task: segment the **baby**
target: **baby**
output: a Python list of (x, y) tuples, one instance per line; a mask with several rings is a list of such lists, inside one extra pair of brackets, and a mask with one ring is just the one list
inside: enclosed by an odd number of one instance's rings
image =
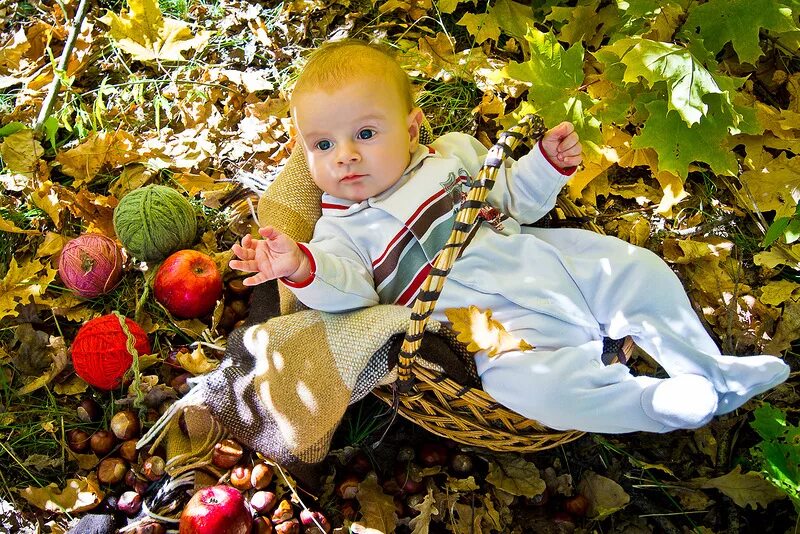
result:
[[(778, 357), (764, 355), (745, 357), (722, 355), (693, 310), (679, 280), (664, 262), (653, 253), (620, 240), (580, 229), (545, 229), (520, 226), (537, 221), (555, 206), (556, 197), (581, 158), (581, 144), (572, 124), (564, 122), (549, 131), (529, 153), (501, 168), (487, 201), (503, 215), (477, 226), (448, 277), (432, 318), (446, 322), (444, 310), (472, 305), (489, 310), (510, 334), (535, 346), (532, 350), (506, 352), (495, 358), (479, 352), (475, 359), (484, 390), (505, 406), (555, 429), (615, 433), (638, 431), (660, 432), (701, 427), (713, 417), (730, 411), (788, 378), (789, 367)], [(395, 60), (380, 48), (354, 40), (324, 44), (313, 54), (297, 80), (291, 99), (291, 113), (314, 181), (322, 191), (322, 213), (310, 243), (297, 243), (273, 227), (260, 228), (260, 240), (247, 235), (233, 249), (232, 268), (253, 273), (244, 283), (251, 286), (277, 277), (308, 307), (335, 313), (388, 302), (410, 306), (452, 228), (455, 212), (488, 152), (473, 136), (448, 132), (428, 146), (419, 145), (422, 111), (415, 106), (408, 77)], [(669, 378), (634, 376), (622, 363), (602, 364), (602, 338), (618, 339), (629, 336), (664, 368)]]

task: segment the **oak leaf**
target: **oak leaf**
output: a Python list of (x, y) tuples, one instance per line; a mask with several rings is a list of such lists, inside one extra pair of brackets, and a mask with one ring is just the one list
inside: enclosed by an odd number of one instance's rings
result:
[(542, 494), (546, 488), (546, 482), (540, 478), (539, 469), (531, 462), (518, 455), (499, 455), (489, 460), (489, 471), (485, 478), (486, 482), (507, 493), (518, 496), (532, 497)]
[(420, 513), (413, 518), (412, 518), (408, 525), (412, 530), (412, 534), (428, 534), (432, 516), (438, 514), (432, 488), (429, 488), (428, 492), (421, 503), (412, 506), (413, 509)]
[(483, 311), (472, 304), (469, 308), (451, 308), (444, 311), (452, 325), (452, 329), (458, 333), (457, 339), (463, 343), (467, 344), (467, 350), (474, 352), (485, 351), (489, 357), (495, 357), (504, 352), (514, 350), (525, 351), (535, 348), (525, 341), (517, 338), (508, 333), (503, 325), (492, 318), (492, 311), (488, 309)]
[(733, 500), (736, 505), (743, 508), (749, 506), (754, 509), (760, 506), (765, 508), (769, 503), (786, 497), (786, 494), (766, 480), (761, 473), (751, 471), (746, 473), (741, 473), (741, 466), (737, 465), (732, 471), (722, 476), (706, 480), (701, 479), (696, 481), (699, 487), (703, 489), (715, 488)]
[(199, 50), (205, 46), (212, 33), (204, 30), (194, 34), (187, 23), (175, 19), (163, 17), (162, 13), (156, 0), (128, 0), (129, 9), (118, 15), (109, 11), (100, 20), (110, 27), (109, 34), (117, 43), (119, 47), (128, 53), (135, 59), (141, 61), (185, 61), (184, 52), (190, 49)]

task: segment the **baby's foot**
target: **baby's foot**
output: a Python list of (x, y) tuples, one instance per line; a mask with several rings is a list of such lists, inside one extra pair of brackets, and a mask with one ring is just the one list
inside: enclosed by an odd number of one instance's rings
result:
[(680, 375), (662, 380), (644, 390), (641, 400), (643, 409), (649, 417), (667, 426), (665, 430), (698, 428), (709, 422), (713, 417), (717, 408), (718, 395), (712, 383), (704, 377), (696, 375)]
[(734, 356), (719, 356), (715, 357), (724, 376), (728, 391), (720, 392), (716, 416), (729, 413), (742, 405), (754, 396), (764, 392), (785, 381), (789, 375), (790, 369), (788, 365), (779, 358), (767, 355), (738, 357)]

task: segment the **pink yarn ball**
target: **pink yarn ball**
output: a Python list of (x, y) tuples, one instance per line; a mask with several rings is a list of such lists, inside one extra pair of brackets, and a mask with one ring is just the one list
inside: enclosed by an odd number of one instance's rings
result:
[(85, 298), (93, 298), (106, 293), (112, 289), (121, 279), (123, 259), (121, 250), (113, 240), (101, 234), (84, 234), (69, 242), (62, 251), (59, 260), (59, 275), (66, 286)]

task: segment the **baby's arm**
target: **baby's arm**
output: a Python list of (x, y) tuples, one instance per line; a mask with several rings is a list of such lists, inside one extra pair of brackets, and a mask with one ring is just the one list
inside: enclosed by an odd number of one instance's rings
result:
[(249, 286), (256, 285), (277, 278), (283, 278), (296, 283), (302, 282), (311, 276), (310, 262), (296, 242), (285, 234), (272, 227), (259, 228), (259, 233), (263, 239), (254, 239), (248, 234), (242, 239), (241, 244), (234, 244), (232, 250), (238, 259), (228, 262), (231, 268), (256, 274), (245, 279), (243, 283)]
[(563, 122), (545, 133), (541, 141), (542, 150), (552, 165), (560, 169), (566, 170), (575, 167), (581, 163), (582, 159), (582, 148), (580, 142), (578, 133), (576, 132), (573, 124), (569, 122)]

